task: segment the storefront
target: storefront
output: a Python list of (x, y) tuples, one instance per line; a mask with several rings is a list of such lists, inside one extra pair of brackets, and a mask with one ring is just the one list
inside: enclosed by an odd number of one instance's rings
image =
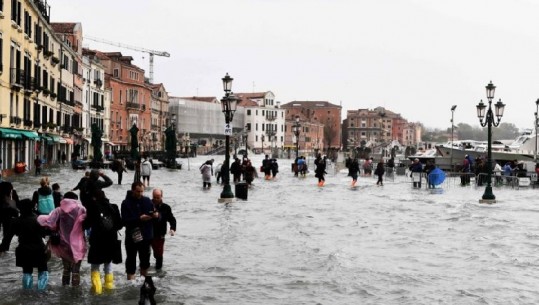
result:
[(35, 131), (14, 129), (10, 128), (0, 128), (0, 158), (2, 161), (2, 170), (10, 171), (14, 169), (17, 163), (22, 164), (31, 168), (32, 162), (35, 156), (35, 152), (36, 142), (39, 141), (39, 136)]

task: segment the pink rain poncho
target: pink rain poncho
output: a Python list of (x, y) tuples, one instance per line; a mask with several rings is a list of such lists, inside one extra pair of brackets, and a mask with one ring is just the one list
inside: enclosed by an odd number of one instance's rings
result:
[(51, 250), (56, 256), (74, 263), (82, 260), (86, 253), (86, 244), (84, 236), (83, 222), (86, 217), (86, 208), (77, 200), (64, 198), (61, 202), (60, 207), (56, 208), (48, 215), (42, 215), (38, 217), (38, 221), (41, 226), (47, 227), (54, 231), (58, 231), (60, 236), (60, 245), (51, 245)]

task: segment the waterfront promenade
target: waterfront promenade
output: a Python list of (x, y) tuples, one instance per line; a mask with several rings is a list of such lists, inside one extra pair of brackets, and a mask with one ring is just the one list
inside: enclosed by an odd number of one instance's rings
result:
[[(155, 275), (158, 304), (538, 304), (539, 296), (536, 288), (539, 281), (537, 251), (539, 244), (537, 189), (493, 188), (499, 202), (494, 205), (478, 204), (484, 189), (473, 186), (462, 187), (452, 184), (442, 190), (412, 189), (407, 176), (385, 181), (383, 187), (377, 187), (373, 177), (360, 177), (356, 189), (350, 189), (350, 177), (329, 167), (325, 187), (318, 188), (312, 173), (306, 178), (296, 178), (289, 171), (291, 160), (279, 160), (280, 172), (276, 181), (255, 180), (247, 201), (238, 201), (228, 206), (216, 203), (222, 188), (214, 183), (209, 191), (202, 191), (202, 182), (198, 168), (208, 157), (201, 156), (190, 160), (190, 170), (173, 171), (162, 169), (153, 171), (151, 185), (164, 189), (164, 200), (171, 205), (178, 221), (177, 236), (167, 237), (164, 272)], [(94, 296), (90, 294), (89, 265), (83, 262), (81, 287), (74, 289), (61, 287), (61, 262), (54, 258), (50, 263), (50, 289), (46, 295), (22, 292), (20, 282), (21, 270), (15, 266), (14, 253), (16, 238), (10, 252), (0, 258), (0, 263), (4, 274), (0, 283), (0, 298), (4, 304), (135, 304), (138, 299), (139, 283), (126, 282), (123, 264), (114, 266), (118, 288), (110, 295)], [(44, 169), (53, 182), (59, 182), (64, 192), (75, 186), (83, 172), (65, 168)], [(38, 184), (38, 178), (32, 175), (10, 177), (22, 198), (30, 196)], [(105, 191), (113, 203), (120, 204), (128, 187), (127, 183), (121, 186), (114, 185)], [(261, 155), (253, 156), (255, 167), (260, 167)], [(125, 182), (132, 182), (131, 172), (123, 178)], [(114, 181), (116, 175), (106, 170)], [(223, 160), (216, 156), (216, 163)]]

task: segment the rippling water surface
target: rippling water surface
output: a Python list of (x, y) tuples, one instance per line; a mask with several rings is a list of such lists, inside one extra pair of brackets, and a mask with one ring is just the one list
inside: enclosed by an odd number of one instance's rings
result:
[[(325, 187), (319, 188), (312, 174), (305, 178), (296, 178), (289, 172), (291, 160), (280, 160), (281, 171), (274, 181), (255, 180), (247, 201), (238, 201), (228, 206), (216, 202), (222, 188), (215, 183), (210, 191), (203, 190), (198, 167), (207, 157), (189, 159), (190, 171), (185, 158), (182, 171), (156, 170), (151, 177), (152, 186), (164, 188), (164, 200), (171, 205), (178, 221), (177, 236), (167, 237), (164, 272), (154, 273), (158, 303), (165, 304), (539, 304), (538, 277), (539, 224), (538, 189), (493, 188), (499, 203), (492, 205), (478, 204), (484, 188), (459, 187), (455, 181), (445, 184), (443, 190), (412, 189), (407, 177), (399, 176), (378, 188), (373, 177), (360, 177), (356, 190), (349, 187), (350, 180), (345, 173), (330, 169)], [(0, 288), (0, 304), (137, 304), (141, 278), (135, 283), (126, 282), (123, 264), (114, 266), (118, 289), (108, 295), (94, 296), (90, 293), (89, 264), (83, 263), (81, 289), (61, 287), (61, 262), (54, 258), (50, 263), (50, 288), (46, 295), (21, 291), (21, 269), (16, 267), (14, 257), (15, 239), (10, 252), (0, 258), (3, 273)], [(84, 172), (65, 168), (48, 169), (54, 183), (59, 182), (64, 192), (75, 185)], [(35, 176), (13, 177), (15, 188), (24, 197), (30, 196), (39, 183)], [(120, 204), (128, 187), (127, 183), (121, 186), (115, 185), (105, 191), (114, 203)], [(133, 181), (130, 172), (123, 183)], [(260, 156), (254, 156), (255, 164), (260, 164)]]

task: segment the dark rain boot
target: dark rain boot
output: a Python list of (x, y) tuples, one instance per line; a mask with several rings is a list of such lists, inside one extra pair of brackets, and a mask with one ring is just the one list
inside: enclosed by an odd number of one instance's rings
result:
[(71, 284), (73, 287), (80, 286), (80, 274), (78, 273), (72, 273), (72, 277)]
[(163, 257), (156, 257), (155, 260), (156, 258), (155, 268), (156, 270), (160, 270), (162, 269), (163, 261)]
[(70, 278), (71, 272), (68, 270), (63, 270), (62, 279), (62, 285), (65, 286), (69, 285), (70, 283)]

